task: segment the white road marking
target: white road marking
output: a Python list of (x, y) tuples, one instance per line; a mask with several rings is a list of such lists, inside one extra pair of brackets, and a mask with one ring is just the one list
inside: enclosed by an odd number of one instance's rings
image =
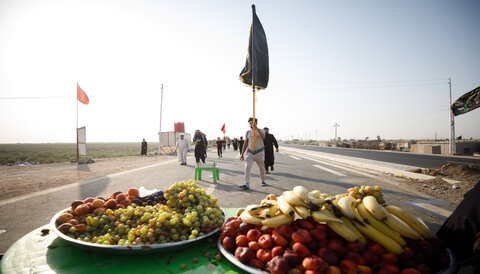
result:
[(328, 172), (338, 176), (347, 176), (344, 174), (331, 169), (318, 165), (313, 165), (313, 166)]
[(290, 155), (291, 158), (298, 160), (299, 160), (301, 159), (295, 156)]
[(70, 184), (58, 187), (52, 188), (37, 192), (29, 194), (0, 201), (0, 207), (8, 204), (17, 202), (47, 194), (62, 190), (92, 183), (102, 180), (106, 178), (112, 178), (141, 170), (152, 167), (154, 167), (174, 162), (178, 161), (176, 158), (175, 160), (171, 160), (155, 164), (134, 169), (116, 173), (88, 180)]

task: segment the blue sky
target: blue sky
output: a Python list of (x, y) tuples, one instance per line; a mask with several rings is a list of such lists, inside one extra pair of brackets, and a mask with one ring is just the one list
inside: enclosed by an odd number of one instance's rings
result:
[[(338, 136), (347, 139), (377, 138), (400, 139), (449, 138), (449, 93), (448, 78), (452, 78), (452, 100), (480, 85), (480, 30), (480, 1), (180, 1), (68, 1), (54, 0), (48, 1), (0, 0), (0, 143), (75, 142), (76, 110), (76, 82), (80, 85), (90, 98), (90, 105), (79, 105), (79, 126), (87, 126), (87, 142), (157, 141), (160, 124), (160, 90), (164, 84), (162, 120), (162, 131), (173, 131), (173, 122), (185, 122), (186, 131), (191, 133), (199, 127), (211, 139), (222, 135), (220, 128), (225, 123), (228, 136), (241, 136), (248, 128), (247, 118), (253, 115), (252, 91), (237, 79), (245, 62), (251, 17), (251, 3), (255, 4), (267, 36), (270, 59), (270, 86), (257, 94), (256, 113), (261, 127), (266, 126), (279, 138), (307, 138), (323, 140), (332, 139), (335, 133), (333, 124), (339, 123)], [(455, 118), (457, 136), (480, 138), (480, 109)]]

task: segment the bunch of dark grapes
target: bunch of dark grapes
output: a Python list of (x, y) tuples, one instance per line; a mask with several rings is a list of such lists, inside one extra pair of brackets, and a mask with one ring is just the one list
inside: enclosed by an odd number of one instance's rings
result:
[(165, 204), (166, 200), (164, 196), (164, 192), (161, 190), (159, 191), (143, 197), (139, 197), (132, 201), (134, 203), (141, 206), (142, 205), (154, 205), (159, 203), (161, 204)]

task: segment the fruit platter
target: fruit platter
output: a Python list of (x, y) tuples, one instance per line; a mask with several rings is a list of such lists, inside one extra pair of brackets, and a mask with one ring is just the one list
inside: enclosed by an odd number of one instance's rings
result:
[(379, 186), (359, 186), (348, 189), (347, 193), (329, 195), (317, 190), (310, 191), (302, 186), (298, 186), (279, 195), (269, 194), (258, 204), (252, 204), (238, 210), (236, 216), (230, 217), (221, 228), (217, 245), (221, 253), (230, 261), (247, 272), (254, 273), (371, 273), (387, 274), (389, 273), (414, 274), (440, 273), (452, 267), (453, 258), (440, 239), (436, 238), (425, 223), (399, 207), (387, 204)]
[(62, 239), (83, 249), (113, 253), (149, 253), (177, 249), (206, 238), (218, 232), (225, 219), (225, 212), (218, 204), (217, 199), (198, 186), (195, 181), (190, 180), (175, 183), (166, 189), (141, 197), (138, 189), (132, 188), (125, 193), (118, 191), (105, 198), (101, 197), (89, 197), (83, 200), (73, 201), (70, 207), (58, 212), (50, 221), (51, 228)]

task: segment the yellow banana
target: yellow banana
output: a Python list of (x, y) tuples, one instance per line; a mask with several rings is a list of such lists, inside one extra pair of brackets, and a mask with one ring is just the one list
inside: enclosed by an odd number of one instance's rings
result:
[(355, 207), (354, 211), (356, 218), (357, 216), (358, 221), (354, 221), (353, 223), (357, 229), (370, 239), (382, 245), (386, 249), (390, 252), (398, 255), (403, 253), (403, 248), (394, 240), (388, 236), (366, 223), (362, 221), (362, 219)]
[(303, 201), (308, 201), (308, 189), (302, 186), (295, 186), (293, 189), (293, 193), (299, 198)]
[(287, 202), (282, 195), (277, 197), (277, 203), (278, 207), (283, 214), (293, 217), (295, 213), (294, 207)]
[(283, 196), (285, 200), (286, 201), (292, 205), (295, 205), (308, 207), (308, 205), (302, 200), (295, 195), (293, 191), (285, 191), (283, 194)]
[(274, 228), (284, 224), (287, 224), (293, 221), (293, 217), (283, 214), (279, 214), (281, 215), (274, 216), (270, 218), (267, 218), (261, 221), (261, 224), (266, 225), (264, 226), (272, 227)]
[(358, 241), (363, 242), (361, 243), (366, 243), (366, 239), (362, 233), (355, 227), (350, 219), (344, 216), (341, 216), (340, 219), (344, 222), (345, 226), (346, 226), (355, 233), (358, 239)]
[(355, 202), (355, 198), (354, 198), (350, 196), (345, 196), (339, 199), (337, 205), (342, 214), (347, 217), (351, 219), (354, 219), (355, 217), (354, 213), (352, 209), (352, 203)]
[(421, 235), (401, 220), (393, 215), (383, 208), (382, 208), (385, 212), (386, 218), (382, 221), (393, 230), (397, 232), (404, 237), (411, 239), (417, 240), (421, 238)]
[(271, 207), (271, 205), (270, 204), (266, 205), (260, 205), (250, 204), (252, 205), (248, 205), (245, 209), (248, 213), (252, 215), (259, 214), (263, 209)]
[[(322, 213), (326, 216), (334, 221), (326, 221), (326, 223), (330, 228), (347, 241), (352, 242), (359, 240), (360, 240), (357, 234), (346, 225), (343, 222), (343, 221), (335, 217), (330, 211), (326, 210), (325, 209)], [(340, 222), (336, 221), (334, 219), (338, 219)]]
[(376, 198), (373, 196), (365, 196), (362, 201), (363, 201), (363, 203), (369, 212), (378, 219), (380, 220), (384, 220), (386, 217), (385, 211), (382, 206), (378, 203)]
[(357, 210), (360, 215), (363, 219), (362, 220), (366, 223), (372, 226), (376, 229), (388, 236), (394, 240), (402, 246), (405, 246), (406, 244), (405, 240), (399, 235), (385, 224), (379, 220), (377, 219), (368, 211), (363, 203), (359, 203), (357, 207)]
[(326, 199), (321, 196), (323, 194), (318, 190), (314, 190), (310, 192), (309, 191), (307, 195), (308, 201), (318, 206), (322, 206), (326, 201), (324, 200)]
[(294, 206), (295, 211), (301, 218), (306, 219), (311, 216), (311, 214), (307, 207), (301, 206)]
[(318, 211), (314, 211), (311, 213), (313, 218), (318, 222), (337, 222), (342, 223), (344, 222), (340, 219), (334, 216), (330, 211), (326, 210), (320, 210)]
[(262, 211), (262, 215), (266, 217), (267, 218), (269, 218), (274, 217), (278, 210), (278, 205), (276, 200), (269, 200), (264, 204), (268, 204), (272, 205), (270, 207), (265, 209)]
[(262, 225), (262, 220), (261, 218), (255, 217), (248, 213), (248, 211), (243, 211), (240, 215), (240, 217), (244, 222), (255, 225)]
[(385, 209), (390, 213), (394, 215), (403, 221), (423, 237), (429, 239), (434, 238), (434, 234), (432, 232), (425, 224), (401, 208), (396, 206), (391, 205), (389, 206), (385, 206)]

